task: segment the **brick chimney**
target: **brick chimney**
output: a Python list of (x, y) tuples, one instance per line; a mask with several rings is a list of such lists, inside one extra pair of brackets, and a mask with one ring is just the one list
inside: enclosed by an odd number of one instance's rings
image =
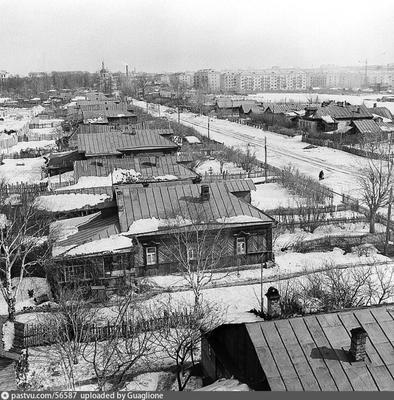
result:
[(354, 328), (350, 331), (351, 333), (351, 342), (350, 351), (349, 349), (353, 361), (364, 361), (366, 356), (366, 339), (368, 335), (367, 332), (361, 327), (357, 327), (359, 328)]
[(265, 295), (267, 298), (268, 305), (267, 308), (267, 318), (272, 319), (280, 317), (281, 315), (280, 295), (277, 289), (271, 286)]
[(209, 185), (201, 185), (201, 194), (200, 192), (201, 200), (204, 201), (208, 201), (210, 198), (210, 194)]

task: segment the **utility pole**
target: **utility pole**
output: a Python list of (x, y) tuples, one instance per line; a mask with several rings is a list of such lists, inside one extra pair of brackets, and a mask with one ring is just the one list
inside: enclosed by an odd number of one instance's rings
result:
[(179, 106), (178, 104), (177, 110), (178, 120), (178, 124), (180, 124), (180, 111)]
[(208, 139), (210, 139), (210, 118), (208, 115)]
[(384, 254), (387, 255), (388, 249), (389, 240), (390, 236), (390, 229), (391, 215), (392, 201), (393, 191), (391, 186), (390, 191), (388, 209), (387, 220), (386, 231), (386, 235), (384, 249)]
[(265, 150), (265, 168), (264, 166), (265, 174), (265, 183), (267, 183), (267, 139), (265, 136), (264, 152)]

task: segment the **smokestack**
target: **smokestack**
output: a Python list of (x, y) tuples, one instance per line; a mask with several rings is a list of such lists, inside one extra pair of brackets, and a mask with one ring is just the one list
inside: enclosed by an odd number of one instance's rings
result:
[(126, 76), (128, 79), (129, 75), (129, 67), (126, 63)]
[(210, 195), (209, 186), (207, 185), (201, 185), (201, 200), (204, 201), (208, 201), (210, 199)]
[(351, 335), (351, 340), (350, 353), (352, 357), (353, 361), (364, 361), (366, 356), (366, 339), (368, 335), (366, 331), (361, 327), (357, 327), (359, 328), (354, 328), (350, 331)]
[(281, 315), (280, 295), (277, 289), (271, 286), (265, 295), (267, 298), (268, 305), (267, 308), (267, 315), (268, 319), (272, 319), (280, 317)]

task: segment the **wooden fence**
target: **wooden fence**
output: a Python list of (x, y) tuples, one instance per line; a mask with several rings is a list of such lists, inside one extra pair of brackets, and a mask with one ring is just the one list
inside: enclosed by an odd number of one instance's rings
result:
[(20, 183), (7, 185), (3, 185), (1, 186), (1, 190), (2, 194), (6, 195), (17, 194), (39, 194), (47, 191), (47, 184), (48, 183), (44, 182), (43, 183), (35, 184), (30, 184)]
[[(109, 321), (105, 324), (88, 324), (78, 328), (78, 336), (85, 342), (102, 341), (106, 340), (115, 335), (122, 338), (130, 337), (138, 333), (157, 330), (169, 327), (169, 328), (181, 325), (186, 325), (197, 318), (196, 314), (191, 310), (185, 310), (181, 312), (174, 312), (157, 317), (148, 319), (147, 320), (139, 318), (132, 320), (123, 321), (117, 324), (111, 324)], [(63, 326), (56, 328), (52, 323), (42, 324), (34, 324), (27, 323), (24, 328), (24, 345), (26, 348), (30, 347), (45, 346), (73, 339), (71, 325), (68, 334), (64, 333), (65, 327)], [(56, 331), (56, 329), (61, 329), (61, 331)]]

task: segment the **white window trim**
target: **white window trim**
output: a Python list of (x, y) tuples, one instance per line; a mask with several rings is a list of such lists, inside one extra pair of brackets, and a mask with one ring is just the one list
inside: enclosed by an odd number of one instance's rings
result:
[[(155, 246), (150, 246), (145, 248), (146, 264), (147, 265), (153, 265), (157, 264), (157, 247)], [(154, 252), (149, 252), (150, 249), (154, 249)], [(152, 257), (154, 257), (153, 261), (152, 258)]]
[[(187, 259), (188, 261), (192, 261), (197, 260), (197, 250), (196, 246), (188, 246), (187, 249)], [(192, 256), (189, 255), (192, 253)]]
[[(245, 255), (246, 253), (246, 238), (244, 237), (237, 237), (236, 240), (236, 254), (239, 255)], [(240, 250), (240, 246), (241, 242), (243, 245), (243, 250), (242, 252), (238, 251)]]

